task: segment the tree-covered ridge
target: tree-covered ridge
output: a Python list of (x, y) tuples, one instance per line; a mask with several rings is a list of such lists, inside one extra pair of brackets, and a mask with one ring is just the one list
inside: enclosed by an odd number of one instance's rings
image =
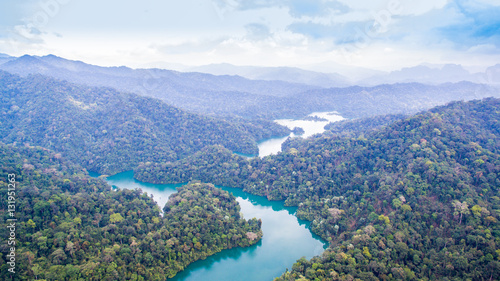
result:
[(248, 176), (249, 161), (247, 158), (240, 156), (221, 146), (208, 146), (193, 155), (181, 160), (173, 162), (153, 163), (141, 163), (134, 171), (134, 177), (141, 181), (160, 184), (181, 183), (196, 180), (212, 183), (223, 186), (227, 186), (243, 188), (244, 184), (242, 184)]
[(307, 146), (313, 138), (321, 138), (326, 136), (331, 137), (333, 136), (345, 138), (356, 138), (360, 137), (364, 139), (364, 135), (400, 120), (404, 119), (409, 116), (401, 114), (389, 114), (387, 115), (381, 115), (370, 117), (354, 119), (347, 119), (335, 122), (331, 122), (324, 127), (326, 131), (322, 134), (312, 136), (306, 139), (300, 138), (288, 138), (282, 145), (282, 150), (285, 151), (295, 147), (299, 147), (303, 145)]
[[(296, 214), (301, 218), (310, 220), (313, 231), (331, 242), (330, 251), (310, 262), (299, 261), (290, 272), (281, 277), (285, 280), (294, 280), (304, 276), (308, 279), (369, 280), (465, 280), (498, 279), (500, 272), (500, 228), (498, 221), (500, 214), (500, 99), (486, 99), (481, 101), (457, 102), (402, 120), (355, 138), (324, 136), (301, 142), (278, 155), (243, 161), (236, 157), (218, 159), (218, 153), (199, 154), (189, 162), (168, 163), (165, 170), (161, 164), (144, 165), (136, 173), (140, 179), (156, 182), (192, 179), (210, 180), (217, 184), (233, 181), (235, 187), (241, 187), (252, 193), (266, 196), (270, 199), (286, 199), (286, 204), (300, 206)], [(180, 171), (186, 170), (191, 171), (183, 175)], [(148, 172), (148, 178), (140, 178)], [(205, 179), (206, 174), (213, 175)]]
[(133, 169), (139, 162), (156, 161), (173, 161), (194, 153), (207, 145), (221, 144), (232, 150), (247, 154), (256, 154), (258, 150), (256, 141), (259, 137), (286, 133), (284, 128), (276, 125), (272, 126), (263, 121), (254, 121), (246, 125), (240, 120), (235, 123), (189, 113), (167, 105), (158, 100), (130, 94), (124, 94), (108, 88), (93, 88), (62, 82), (41, 76), (31, 76), (23, 79), (0, 71), (0, 114), (2, 118), (0, 125), (1, 140), (5, 143), (17, 143), (43, 146), (61, 153), (69, 159), (82, 165), (89, 170), (107, 174), (111, 174)]
[[(269, 120), (287, 118), (301, 118), (312, 112), (325, 111), (338, 111), (343, 117), (356, 118), (385, 114), (411, 114), (456, 100), (468, 100), (489, 97), (500, 97), (498, 91), (493, 87), (487, 85), (464, 82), (429, 85), (418, 83), (404, 83), (386, 84), (370, 87), (351, 86), (337, 88), (345, 83), (335, 84), (335, 88), (297, 84), (306, 76), (302, 75), (291, 83), (280, 81), (249, 80), (238, 76), (227, 75), (217, 76), (200, 73), (186, 73), (157, 69), (132, 69), (125, 67), (101, 67), (64, 59), (51, 55), (40, 57), (26, 55), (0, 65), (0, 69), (24, 76), (31, 74), (40, 74), (78, 84), (109, 87), (122, 91), (160, 99), (171, 105), (196, 113), (221, 116), (235, 115), (251, 119), (260, 118)], [(286, 73), (287, 80), (295, 74)], [(414, 77), (406, 81), (415, 81)]]
[(337, 122), (333, 122), (326, 125), (325, 129), (333, 134), (347, 137), (356, 136), (359, 134), (363, 134), (369, 131), (378, 129), (384, 126), (386, 126), (396, 121), (409, 117), (401, 114), (396, 114), (394, 115), (382, 115), (370, 117), (351, 120), (342, 120)]
[(184, 243), (184, 251), (189, 248), (198, 250), (202, 249), (202, 252), (193, 252), (195, 259), (204, 259), (209, 255), (218, 252), (222, 249), (236, 247), (245, 247), (254, 244), (262, 238), (261, 221), (254, 218), (247, 221), (240, 215), (240, 207), (234, 196), (230, 193), (221, 189), (217, 188), (210, 184), (204, 184), (196, 182), (179, 188), (177, 193), (172, 195), (164, 208), (165, 213), (164, 218), (169, 224), (167, 229), (173, 232), (178, 236), (183, 237), (183, 241), (192, 241), (192, 243)]
[[(0, 244), (0, 280), (31, 280), (37, 279), (54, 280), (163, 280), (174, 275), (192, 262), (228, 248), (255, 244), (262, 236), (260, 221), (253, 219), (247, 221), (240, 217), (238, 204), (233, 195), (209, 185), (196, 183), (183, 187), (169, 200), (163, 218), (155, 201), (139, 190), (114, 190), (102, 180), (89, 177), (83, 168), (64, 161), (61, 155), (43, 148), (6, 146), (2, 144), (0, 148), (0, 193), (7, 194), (9, 174), (14, 174), (16, 182), (15, 199), (16, 205), (16, 275), (10, 275), (6, 262), (10, 247), (7, 243)], [(1, 200), (0, 205), (0, 223), (5, 226), (9, 217), (7, 200)], [(0, 228), (1, 237), (9, 237), (8, 229)]]

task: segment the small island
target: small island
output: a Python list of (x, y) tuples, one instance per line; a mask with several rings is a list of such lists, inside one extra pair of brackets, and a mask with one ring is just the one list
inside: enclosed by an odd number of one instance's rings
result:
[(305, 132), (303, 128), (299, 127), (295, 127), (294, 129), (293, 127), (292, 133), (298, 136), (303, 135)]

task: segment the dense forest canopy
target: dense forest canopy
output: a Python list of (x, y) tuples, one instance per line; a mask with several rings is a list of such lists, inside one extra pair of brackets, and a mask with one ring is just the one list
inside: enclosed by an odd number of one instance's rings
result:
[(347, 137), (357, 137), (370, 131), (375, 130), (388, 125), (394, 122), (405, 118), (410, 116), (400, 114), (394, 115), (381, 115), (375, 116), (356, 119), (347, 119), (336, 122), (330, 123), (325, 126), (326, 136), (332, 134)]
[[(228, 248), (253, 245), (263, 236), (259, 219), (242, 219), (234, 196), (217, 188), (213, 184), (240, 188), (271, 200), (285, 200), (285, 205), (298, 206), (297, 217), (311, 221), (311, 230), (330, 242), (329, 250), (312, 260), (300, 259), (276, 280), (498, 280), (500, 274), (500, 100), (492, 98), (467, 102), (455, 102), (413, 116), (389, 115), (345, 121), (329, 125), (326, 133), (306, 139), (294, 138), (284, 144), (282, 153), (262, 158), (244, 158), (233, 153), (257, 154), (257, 139), (286, 134), (290, 131), (265, 119), (248, 120), (233, 116), (222, 119), (189, 113), (152, 98), (119, 92), (112, 89), (81, 86), (37, 75), (24, 78), (0, 71), (0, 145), (1, 191), (7, 193), (9, 175), (16, 175), (17, 244), (19, 279), (162, 280), (173, 276), (192, 262)], [(313, 90), (288, 96), (286, 101), (248, 106), (241, 104), (240, 112), (254, 113), (274, 107), (281, 114), (307, 113), (314, 109), (337, 110), (347, 117), (365, 117), (386, 111), (407, 113), (455, 98), (471, 99), (492, 92), (487, 86), (464, 83), (429, 86), (414, 83), (405, 84)], [(162, 213), (152, 199), (138, 190), (113, 190), (102, 180), (89, 177), (85, 169), (108, 174), (134, 169), (136, 178), (151, 183), (190, 183), (171, 196)], [(7, 200), (0, 203), (0, 217), (4, 225), (9, 217)], [(2, 243), (0, 257), (4, 262), (9, 249)], [(7, 264), (2, 263), (2, 279), (7, 278)], [(8, 229), (2, 227), (0, 235), (9, 236)]]
[(498, 221), (500, 214), (500, 100), (491, 98), (479, 101), (457, 102), (395, 122), (380, 129), (368, 132), (355, 138), (338, 136), (321, 136), (288, 144), (288, 150), (277, 155), (249, 160), (232, 154), (222, 147), (211, 147), (178, 162), (144, 163), (136, 171), (137, 178), (144, 181), (162, 183), (184, 182), (193, 179), (237, 187), (272, 200), (285, 200), (286, 204), (298, 206), (297, 216), (310, 220), (312, 230), (331, 242), (330, 250), (322, 256), (309, 261), (301, 260), (287, 273), (282, 276), (282, 280), (294, 280), (304, 277), (310, 280), (330, 278), (342, 280), (403, 280), (424, 279), (431, 280), (500, 279), (500, 228)]
[[(9, 174), (15, 176), (16, 220), (16, 273), (12, 279), (6, 263), (9, 246), (5, 243), (0, 244), (0, 279), (4, 280), (165, 280), (185, 268), (188, 264), (228, 248), (249, 246), (259, 241), (262, 236), (260, 220), (254, 219), (246, 220), (240, 217), (240, 208), (234, 196), (209, 184), (193, 183), (182, 187), (170, 197), (162, 217), (156, 203), (147, 195), (138, 190), (114, 190), (102, 180), (89, 177), (84, 169), (61, 158), (59, 154), (40, 147), (14, 147), (0, 144), (0, 193), (7, 194)], [(9, 214), (6, 200), (0, 200), (0, 218), (2, 225), (6, 225)], [(2, 226), (0, 236), (9, 237), (8, 229)]]
[(76, 85), (41, 76), (33, 76), (22, 78), (0, 71), (0, 113), (3, 117), (0, 124), (0, 140), (6, 143), (37, 145), (52, 149), (89, 170), (105, 174), (113, 174), (133, 169), (139, 162), (156, 161), (173, 161), (191, 154), (208, 145), (220, 144), (234, 151), (249, 154), (258, 154), (257, 141), (265, 137), (288, 134), (287, 129), (271, 122), (262, 120), (253, 120), (249, 122), (234, 118), (228, 121), (192, 114), (170, 106), (156, 99), (121, 93), (109, 88), (94, 88)]

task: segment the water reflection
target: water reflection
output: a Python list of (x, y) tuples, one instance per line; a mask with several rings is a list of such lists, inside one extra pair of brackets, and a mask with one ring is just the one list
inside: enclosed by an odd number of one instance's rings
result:
[(235, 248), (224, 250), (214, 255), (208, 257), (204, 260), (199, 260), (191, 264), (184, 270), (180, 272), (174, 277), (168, 280), (176, 281), (193, 280), (209, 280), (206, 272), (210, 272), (214, 267), (218, 267), (222, 262), (231, 260), (236, 261), (244, 254), (252, 256), (255, 256), (255, 252), (258, 248), (262, 246), (262, 240), (257, 243), (249, 247), (243, 248)]
[[(297, 211), (298, 207), (284, 206), (284, 201), (270, 201), (266, 198), (262, 196), (255, 195), (245, 192), (239, 188), (226, 187), (222, 186), (216, 186), (231, 193), (238, 198), (237, 200), (242, 208), (243, 209), (245, 205), (244, 201), (248, 201), (250, 203), (255, 206), (269, 207), (275, 212), (285, 211), (294, 218), (299, 225), (309, 229), (310, 223), (309, 221), (299, 219), (295, 216)], [(317, 240), (324, 242), (325, 244), (328, 243), (319, 236), (311, 232), (312, 237)], [(248, 213), (251, 210), (247, 210)], [(252, 218), (244, 216), (246, 218)]]
[[(309, 229), (309, 222), (300, 220), (295, 215), (296, 207), (285, 207), (282, 201), (269, 201), (264, 197), (253, 195), (236, 188), (217, 186), (236, 195), (244, 218), (249, 219), (254, 217), (262, 219), (262, 230), (264, 234), (262, 240), (255, 245), (245, 248), (236, 248), (225, 250), (206, 259), (195, 262), (179, 273), (171, 280), (180, 281), (191, 280), (195, 281), (202, 280), (232, 281), (237, 280), (271, 280), (281, 274), (301, 257), (311, 258), (322, 253), (326, 247), (326, 243), (317, 236), (312, 234)], [(158, 204), (162, 207), (170, 195), (182, 184), (170, 185), (162, 185), (143, 183), (133, 178), (133, 172), (130, 171), (106, 178), (108, 183), (120, 188), (133, 189), (138, 188), (153, 195)]]

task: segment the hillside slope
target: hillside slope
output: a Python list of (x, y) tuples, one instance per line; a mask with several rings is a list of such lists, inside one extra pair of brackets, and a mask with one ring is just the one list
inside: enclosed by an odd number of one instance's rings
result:
[(28, 144), (46, 147), (61, 153), (69, 159), (82, 165), (89, 170), (107, 174), (130, 170), (141, 162), (154, 161), (173, 161), (194, 153), (207, 145), (220, 144), (234, 151), (250, 154), (257, 154), (257, 137), (287, 133), (281, 126), (263, 124), (268, 127), (260, 126), (256, 120), (254, 125), (250, 124), (232, 123), (223, 120), (192, 114), (168, 105), (156, 99), (121, 93), (109, 88), (94, 88), (67, 83), (41, 76), (33, 76), (22, 78), (0, 71), (0, 113), (2, 117), (0, 125), (0, 140), (6, 143)]
[(176, 163), (142, 165), (135, 173), (138, 179), (151, 182), (181, 182), (192, 179), (240, 187), (249, 192), (267, 197), (272, 200), (286, 200), (286, 204), (298, 206), (297, 217), (312, 221), (311, 230), (332, 242), (330, 250), (311, 262), (300, 260), (290, 272), (282, 276), (283, 280), (294, 280), (304, 276), (310, 280), (338, 277), (342, 280), (409, 280), (422, 279), (437, 280), (452, 279), (495, 280), (500, 277), (500, 226), (498, 222), (500, 215), (500, 99), (486, 99), (481, 101), (457, 102), (395, 122), (387, 126), (355, 138), (321, 136), (310, 140), (300, 140), (288, 144), (289, 149), (284, 153), (259, 159), (248, 160), (222, 152), (218, 149), (206, 150)]
[(158, 98), (171, 105), (190, 111), (204, 114), (229, 115), (236, 115), (255, 118), (262, 114), (267, 115), (271, 112), (246, 112), (244, 116), (241, 109), (250, 106), (257, 106), (262, 103), (279, 104), (283, 97), (318, 87), (280, 81), (273, 81), (251, 80), (238, 76), (231, 76), (227, 75), (219, 76), (195, 72), (188, 73), (159, 69), (133, 69), (125, 67), (102, 67), (88, 64), (78, 61), (67, 60), (53, 55), (38, 57), (26, 55), (0, 65), (0, 69), (15, 74), (25, 77), (31, 74), (39, 74), (83, 85), (102, 87), (111, 87), (120, 91), (129, 92), (144, 96)]
[[(0, 192), (14, 199), (0, 201), (0, 223), (5, 226), (12, 224), (7, 219), (16, 219), (15, 244), (2, 243), (0, 247), (0, 258), (6, 262), (11, 247), (15, 247), (15, 276), (7, 270), (12, 267), (3, 261), (0, 266), (0, 280), (7, 280), (165, 280), (172, 277), (191, 263), (228, 248), (249, 246), (258, 242), (262, 236), (260, 220), (254, 219), (246, 220), (240, 217), (240, 207), (234, 196), (211, 185), (194, 183), (182, 187), (170, 197), (164, 215), (160, 217), (160, 210), (152, 198), (138, 190), (114, 190), (102, 180), (89, 177), (83, 168), (67, 161), (54, 152), (41, 147), (12, 147), (0, 143)], [(1, 227), (0, 236), (10, 237), (9, 228)]]
[[(369, 87), (340, 87), (342, 83), (336, 83), (336, 88), (324, 88), (302, 84), (279, 81), (250, 80), (239, 76), (222, 75), (218, 76), (195, 72), (187, 73), (158, 69), (132, 69), (125, 67), (102, 67), (65, 59), (51, 55), (39, 57), (25, 55), (0, 64), (0, 69), (23, 76), (31, 74), (40, 74), (82, 85), (111, 87), (117, 90), (160, 99), (170, 105), (196, 113), (221, 116), (238, 116), (247, 119), (264, 119), (269, 120), (287, 118), (301, 118), (313, 112), (324, 111), (337, 111), (344, 117), (355, 118), (386, 114), (413, 114), (452, 101), (478, 99), (488, 97), (500, 97), (499, 92), (491, 86), (466, 82), (427, 85), (420, 83), (403, 83), (390, 85), (386, 84)], [(295, 82), (308, 80), (308, 72), (297, 72), (292, 69), (277, 69), (278, 73), (284, 71), (281, 75)], [(494, 79), (495, 68), (491, 68), (490, 75)]]

